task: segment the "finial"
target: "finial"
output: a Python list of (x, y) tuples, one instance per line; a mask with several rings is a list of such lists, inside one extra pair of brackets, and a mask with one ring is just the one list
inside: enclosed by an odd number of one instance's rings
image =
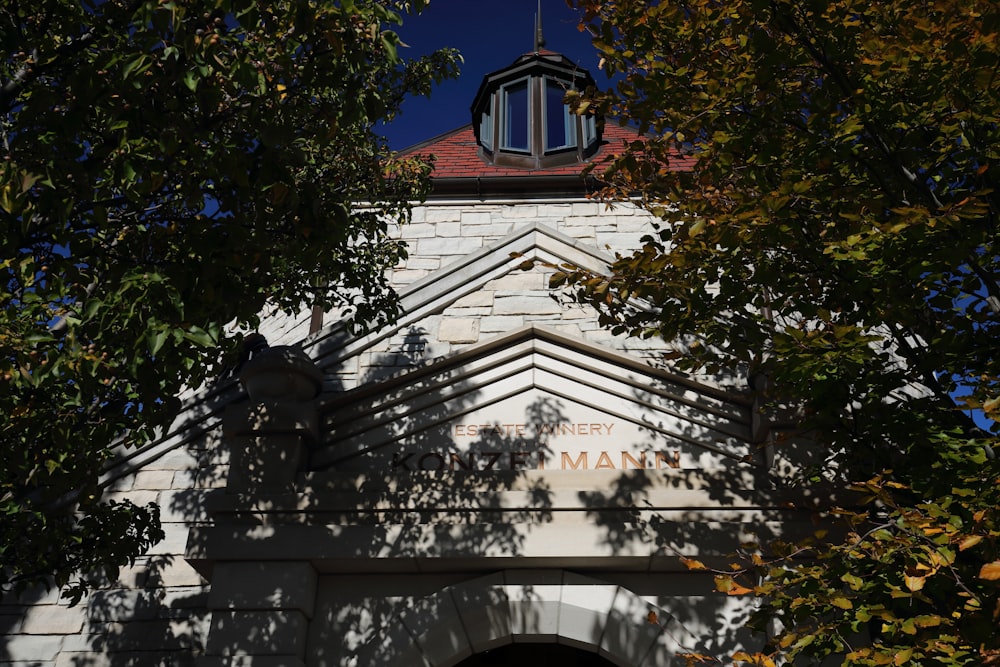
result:
[(535, 35), (535, 43), (534, 52), (538, 54), (545, 45), (545, 42), (542, 29), (541, 6), (541, 0), (538, 0), (536, 16)]

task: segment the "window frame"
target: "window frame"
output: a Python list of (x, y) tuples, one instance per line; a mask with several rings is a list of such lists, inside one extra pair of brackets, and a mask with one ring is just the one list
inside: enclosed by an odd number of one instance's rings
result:
[[(532, 111), (533, 94), (530, 76), (525, 76), (500, 85), (496, 93), (499, 101), (497, 119), (499, 140), (498, 145), (499, 150), (519, 154), (532, 155), (533, 134)], [(525, 126), (525, 147), (513, 146), (510, 141), (511, 129), (508, 121), (513, 117), (508, 102), (508, 91), (513, 88), (523, 86), (526, 95), (526, 99), (523, 111)]]
[[(568, 82), (556, 77), (546, 75), (541, 77), (543, 90), (541, 114), (541, 121), (543, 125), (542, 138), (542, 154), (544, 155), (571, 150), (576, 150), (579, 146), (579, 134), (577, 124), (577, 116), (571, 113), (569, 107), (561, 101), (565, 96), (566, 91), (574, 89), (572, 82)], [(550, 99), (549, 90), (550, 84), (559, 88), (562, 92), (559, 103), (562, 109), (562, 123), (564, 143), (553, 146), (549, 146), (550, 126), (549, 105)]]

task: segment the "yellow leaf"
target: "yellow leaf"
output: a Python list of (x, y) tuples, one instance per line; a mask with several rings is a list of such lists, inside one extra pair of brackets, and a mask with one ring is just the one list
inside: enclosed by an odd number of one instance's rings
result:
[(915, 592), (920, 590), (923, 588), (926, 581), (926, 577), (922, 576), (904, 575), (904, 583), (909, 590)]
[(845, 597), (839, 596), (830, 600), (830, 603), (834, 606), (846, 610), (852, 609), (853, 605), (851, 601)]
[(987, 413), (991, 413), (996, 411), (1000, 406), (1000, 395), (984, 402), (983, 405), (983, 411)]
[(685, 566), (690, 570), (704, 570), (708, 568), (700, 561), (695, 559), (682, 557), (680, 559)]
[(983, 565), (979, 573), (979, 578), (982, 579), (991, 581), (1000, 579), (1000, 559)]
[(753, 593), (753, 589), (745, 587), (739, 584), (734, 582), (733, 586), (726, 593), (733, 596), (742, 595)]
[(962, 551), (966, 550), (976, 545), (982, 540), (982, 536), (978, 535), (971, 535), (963, 539), (959, 544), (959, 550)]
[(918, 627), (934, 627), (941, 624), (941, 617), (937, 615), (920, 615), (913, 619)]
[(894, 656), (887, 653), (882, 652), (878, 652), (873, 655), (872, 659), (875, 665), (882, 665), (889, 664), (894, 658)]
[(893, 660), (895, 665), (903, 665), (908, 663), (913, 653), (913, 649), (907, 648), (899, 651), (895, 656)]

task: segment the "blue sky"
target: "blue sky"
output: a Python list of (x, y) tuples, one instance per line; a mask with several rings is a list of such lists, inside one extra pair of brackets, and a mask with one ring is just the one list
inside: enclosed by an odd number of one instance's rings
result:
[[(406, 17), (398, 32), (409, 48), (400, 50), (403, 57), (413, 57), (444, 47), (457, 47), (464, 59), (460, 79), (437, 86), (430, 99), (414, 98), (404, 102), (402, 115), (384, 130), (392, 148), (400, 150), (471, 122), (469, 107), (484, 75), (507, 66), (522, 54), (532, 50), (537, 0), (431, 0), (428, 8), (418, 17)], [(586, 33), (577, 30), (578, 13), (566, 6), (565, 0), (541, 0), (543, 29), (547, 48), (561, 53), (580, 66), (589, 70), (600, 86), (606, 85), (607, 78), (597, 70), (597, 56)]]

